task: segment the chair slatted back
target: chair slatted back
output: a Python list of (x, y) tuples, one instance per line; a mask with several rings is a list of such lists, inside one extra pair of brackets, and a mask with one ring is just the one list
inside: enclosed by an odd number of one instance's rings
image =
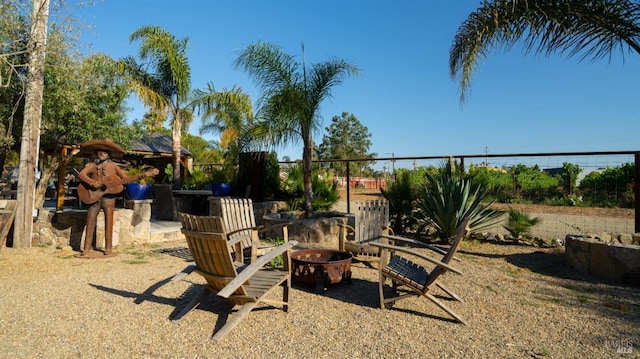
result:
[[(205, 278), (207, 282), (212, 288), (216, 292), (223, 288), (238, 275), (231, 253), (226, 234), (224, 232), (224, 226), (220, 217), (211, 217), (207, 220), (198, 222), (199, 219), (205, 219), (207, 217), (191, 218), (183, 214), (180, 220), (184, 219), (183, 226), (197, 223), (214, 228), (222, 228), (223, 232), (210, 232), (183, 228), (181, 231), (185, 236), (187, 243), (197, 267), (196, 271)], [(247, 295), (245, 290), (242, 285), (235, 293), (239, 295)]]
[(179, 218), (183, 228), (185, 229), (206, 232), (222, 233), (226, 233), (226, 228), (223, 223), (220, 219), (220, 217), (208, 216), (198, 216), (184, 213), (180, 213)]
[(368, 242), (377, 239), (382, 235), (385, 228), (389, 226), (389, 203), (385, 200), (367, 200), (365, 201), (355, 201), (355, 239), (356, 243)]
[(232, 234), (229, 239), (232, 240), (238, 236), (246, 236), (246, 239), (242, 241), (242, 247), (245, 248), (251, 247), (252, 243), (251, 241), (252, 229), (256, 227), (255, 217), (252, 200), (249, 198), (221, 198), (221, 216), (225, 226), (229, 233), (239, 230), (245, 229), (245, 230)]
[[(462, 241), (470, 232), (469, 219), (465, 219), (461, 224), (452, 243), (447, 252), (443, 257), (441, 261), (443, 263), (448, 264), (457, 252), (459, 245)], [(445, 273), (448, 270), (440, 266), (438, 266), (432, 270), (432, 271), (426, 279), (425, 283), (425, 287), (427, 287), (437, 279), (440, 275)]]

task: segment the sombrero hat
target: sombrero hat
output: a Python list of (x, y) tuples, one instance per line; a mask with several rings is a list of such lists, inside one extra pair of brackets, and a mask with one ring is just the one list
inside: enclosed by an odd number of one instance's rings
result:
[(110, 139), (102, 139), (98, 140), (91, 140), (85, 142), (80, 145), (80, 155), (90, 155), (95, 154), (95, 152), (99, 150), (108, 152), (110, 155), (110, 157), (122, 157), (127, 153), (124, 149)]

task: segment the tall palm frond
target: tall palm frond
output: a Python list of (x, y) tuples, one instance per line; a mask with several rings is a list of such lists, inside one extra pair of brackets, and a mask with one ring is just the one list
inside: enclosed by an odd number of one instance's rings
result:
[(451, 76), (460, 81), (461, 103), (464, 103), (473, 74), (480, 61), (486, 58), (491, 50), (503, 46), (510, 50), (518, 41), (523, 40), (525, 53), (533, 52), (547, 56), (557, 52), (570, 57), (582, 54), (581, 59), (590, 58), (594, 60), (611, 57), (614, 51), (618, 50), (624, 55), (626, 51), (640, 53), (640, 4), (633, 0), (492, 0), (482, 2), (480, 7), (467, 18), (458, 29), (451, 48), (449, 63)]

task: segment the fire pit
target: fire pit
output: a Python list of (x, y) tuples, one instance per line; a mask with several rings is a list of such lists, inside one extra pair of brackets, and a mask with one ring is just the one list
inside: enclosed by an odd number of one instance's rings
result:
[(325, 249), (306, 249), (295, 251), (291, 253), (292, 275), (293, 279), (299, 282), (316, 285), (316, 293), (323, 293), (326, 285), (338, 283), (344, 280), (351, 281), (351, 272), (350, 268), (352, 256), (351, 253)]

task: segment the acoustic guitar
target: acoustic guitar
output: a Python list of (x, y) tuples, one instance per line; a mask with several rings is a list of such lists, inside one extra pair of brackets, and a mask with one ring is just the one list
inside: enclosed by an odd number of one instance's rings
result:
[(141, 174), (127, 179), (123, 179), (116, 175), (107, 176), (101, 181), (101, 185), (98, 189), (94, 189), (82, 181), (77, 188), (78, 196), (83, 203), (89, 205), (95, 203), (107, 194), (116, 194), (123, 191), (123, 185), (143, 178), (152, 177), (158, 174), (160, 170), (154, 168)]

